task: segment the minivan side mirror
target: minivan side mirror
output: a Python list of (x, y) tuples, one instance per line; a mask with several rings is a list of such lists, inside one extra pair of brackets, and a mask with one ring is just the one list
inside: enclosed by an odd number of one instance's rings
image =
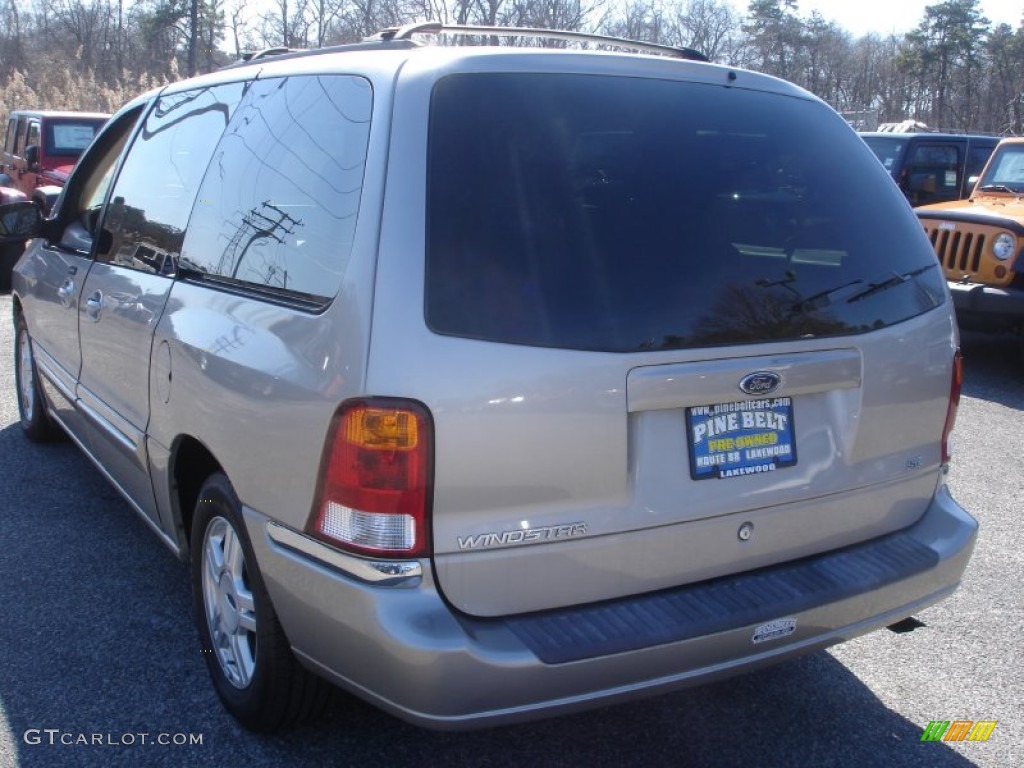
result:
[(39, 206), (30, 201), (21, 201), (0, 205), (0, 243), (25, 241), (39, 235), (42, 223), (42, 215)]
[(39, 149), (37, 145), (29, 145), (25, 150), (25, 158), (28, 170), (33, 172), (37, 171), (39, 166), (38, 157)]

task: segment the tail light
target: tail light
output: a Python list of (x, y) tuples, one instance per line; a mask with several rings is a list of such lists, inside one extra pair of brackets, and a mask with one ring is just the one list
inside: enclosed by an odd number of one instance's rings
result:
[(317, 497), (307, 532), (325, 541), (360, 554), (391, 557), (421, 557), (430, 555), (429, 524), (433, 451), (433, 427), (429, 412), (423, 405), (411, 401), (386, 398), (370, 398), (345, 402), (335, 416), (328, 436)]
[(950, 393), (945, 423), (943, 429), (941, 447), (942, 463), (947, 464), (951, 459), (950, 442), (950, 436), (954, 428), (963, 381), (962, 356), (958, 347), (954, 354)]

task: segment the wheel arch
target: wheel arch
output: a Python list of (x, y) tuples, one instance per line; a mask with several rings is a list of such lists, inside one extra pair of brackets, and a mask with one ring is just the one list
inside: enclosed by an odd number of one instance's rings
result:
[(179, 435), (175, 440), (171, 453), (169, 474), (171, 486), (170, 496), (174, 518), (183, 545), (182, 552), (187, 555), (190, 551), (191, 531), (194, 511), (202, 485), (211, 474), (224, 471), (222, 465), (204, 443), (190, 435)]

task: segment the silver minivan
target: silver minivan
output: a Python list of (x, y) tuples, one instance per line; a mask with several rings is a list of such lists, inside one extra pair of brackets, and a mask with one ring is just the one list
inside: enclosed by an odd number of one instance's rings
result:
[(685, 687), (813, 651), (903, 619), (953, 592), (975, 544), (976, 522), (951, 498), (944, 481), (961, 382), (957, 329), (947, 286), (920, 224), (868, 148), (831, 108), (793, 85), (673, 50), (567, 49), (465, 44), (513, 32), (428, 26), (387, 32), (354, 46), (266, 58), (150, 92), (121, 108), (85, 152), (48, 220), (26, 202), (0, 206), (2, 239), (34, 238), (14, 271), (16, 375), (22, 428), (33, 441), (69, 434), (167, 546), (191, 562), (196, 622), (214, 686), (228, 710), (250, 729), (271, 730), (315, 713), (335, 685), (421, 726), (458, 728), (518, 721)]

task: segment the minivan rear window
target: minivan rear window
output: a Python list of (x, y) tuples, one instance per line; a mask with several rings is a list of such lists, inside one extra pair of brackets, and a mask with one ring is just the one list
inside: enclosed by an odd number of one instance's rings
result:
[(934, 308), (946, 300), (942, 277), (917, 221), (860, 138), (832, 110), (813, 100), (704, 84), (593, 75), (478, 73), (450, 75), (436, 83), (432, 98), (428, 150), (425, 313), (428, 326), (436, 333), (516, 344), (622, 352), (855, 334), (891, 325)]

